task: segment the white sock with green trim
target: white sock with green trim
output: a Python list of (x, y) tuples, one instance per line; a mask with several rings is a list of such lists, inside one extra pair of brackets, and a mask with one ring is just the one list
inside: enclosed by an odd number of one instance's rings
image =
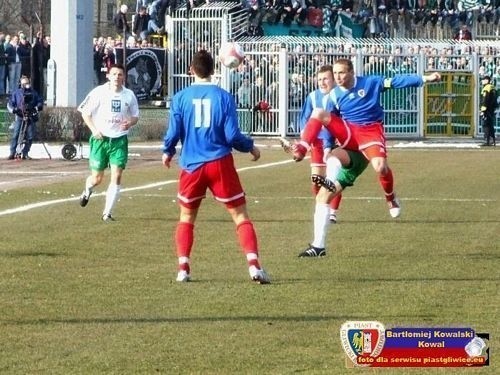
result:
[(110, 215), (115, 204), (118, 199), (120, 194), (120, 190), (121, 186), (113, 183), (110, 183), (107, 190), (106, 195), (105, 207), (103, 213), (103, 215)]

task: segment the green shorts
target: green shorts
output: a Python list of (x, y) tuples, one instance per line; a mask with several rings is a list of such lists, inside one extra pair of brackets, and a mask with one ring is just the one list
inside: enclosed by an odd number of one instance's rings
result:
[(343, 189), (354, 184), (355, 180), (359, 177), (366, 168), (368, 166), (369, 162), (364, 156), (361, 152), (346, 150), (350, 156), (351, 164), (347, 167), (342, 167), (339, 172), (337, 179)]
[(90, 145), (89, 166), (91, 170), (100, 171), (104, 171), (109, 165), (114, 165), (121, 169), (125, 169), (128, 159), (128, 139), (127, 135), (123, 135), (123, 136), (116, 138), (103, 137), (102, 139), (95, 139), (92, 135), (90, 138)]

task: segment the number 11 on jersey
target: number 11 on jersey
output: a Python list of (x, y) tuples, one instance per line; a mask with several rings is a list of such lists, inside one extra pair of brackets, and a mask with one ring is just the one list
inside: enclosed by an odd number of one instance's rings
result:
[(193, 99), (193, 103), (195, 110), (194, 122), (196, 128), (205, 127), (210, 127), (211, 111), (211, 103), (210, 99)]

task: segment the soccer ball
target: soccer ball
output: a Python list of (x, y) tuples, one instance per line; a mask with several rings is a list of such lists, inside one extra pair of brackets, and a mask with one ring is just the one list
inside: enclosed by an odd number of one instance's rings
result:
[(223, 44), (220, 49), (219, 54), (219, 60), (222, 64), (228, 68), (235, 68), (239, 66), (243, 62), (244, 58), (244, 52), (242, 48), (238, 43), (234, 42), (229, 42)]

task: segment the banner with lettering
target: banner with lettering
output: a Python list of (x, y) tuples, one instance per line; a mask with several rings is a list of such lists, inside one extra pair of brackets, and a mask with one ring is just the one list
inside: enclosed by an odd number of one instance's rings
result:
[(351, 321), (343, 324), (340, 331), (342, 346), (347, 356), (350, 367), (356, 366), (365, 367), (476, 367), (489, 365), (489, 333), (477, 333), (470, 327), (399, 327), (387, 329), (379, 322), (373, 321)]

